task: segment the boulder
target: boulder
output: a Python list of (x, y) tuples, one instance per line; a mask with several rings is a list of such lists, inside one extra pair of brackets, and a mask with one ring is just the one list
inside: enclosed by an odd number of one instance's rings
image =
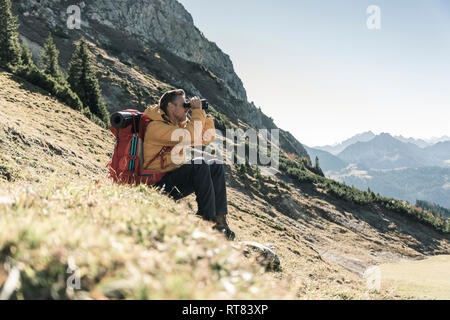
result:
[(267, 246), (253, 241), (243, 241), (239, 243), (242, 245), (244, 254), (246, 256), (252, 256), (252, 254), (257, 254), (256, 259), (258, 262), (266, 268), (266, 271), (280, 271), (281, 269), (280, 261), (276, 253), (271, 249)]

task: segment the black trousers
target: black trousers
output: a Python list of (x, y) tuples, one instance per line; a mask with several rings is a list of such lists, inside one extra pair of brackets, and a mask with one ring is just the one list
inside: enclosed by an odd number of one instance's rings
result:
[(198, 160), (192, 160), (184, 164), (180, 167), (167, 173), (155, 186), (161, 188), (161, 190), (176, 200), (183, 198), (195, 192), (198, 209), (198, 214), (202, 215), (205, 220), (214, 220), (216, 215), (224, 215), (228, 214), (227, 205), (226, 184), (224, 167), (222, 163), (218, 163), (213, 159), (206, 161), (204, 159)]

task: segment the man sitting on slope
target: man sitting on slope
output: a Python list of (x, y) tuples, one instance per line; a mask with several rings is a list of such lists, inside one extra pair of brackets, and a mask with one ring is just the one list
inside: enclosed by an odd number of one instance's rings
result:
[[(229, 228), (226, 217), (228, 212), (224, 165), (213, 160), (207, 161), (203, 158), (184, 162), (185, 152), (183, 146), (209, 145), (215, 139), (213, 118), (202, 109), (201, 100), (196, 96), (189, 101), (192, 111), (190, 120), (186, 120), (189, 109), (184, 107), (185, 99), (185, 94), (182, 89), (168, 91), (162, 95), (158, 105), (147, 108), (145, 114), (152, 120), (146, 130), (144, 141), (144, 164), (150, 163), (147, 169), (167, 173), (154, 185), (177, 200), (195, 193), (198, 206), (198, 213), (206, 220), (213, 221), (217, 224), (213, 227), (224, 233), (228, 239), (233, 240), (235, 236), (234, 232)], [(162, 151), (173, 146), (172, 152), (168, 152), (162, 155), (160, 161), (154, 161)]]

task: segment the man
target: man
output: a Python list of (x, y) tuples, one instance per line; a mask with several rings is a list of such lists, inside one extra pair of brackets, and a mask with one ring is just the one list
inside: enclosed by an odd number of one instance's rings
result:
[[(210, 144), (215, 138), (213, 118), (202, 109), (201, 101), (197, 96), (189, 100), (192, 112), (189, 122), (187, 116), (189, 109), (184, 107), (185, 99), (185, 94), (183, 90), (179, 89), (166, 92), (161, 98), (158, 105), (147, 108), (145, 114), (152, 120), (146, 130), (144, 141), (144, 164), (148, 165), (147, 169), (166, 173), (162, 179), (154, 185), (168, 194), (176, 200), (195, 193), (198, 207), (198, 212), (204, 219), (216, 222), (214, 228), (224, 233), (228, 239), (233, 240), (235, 236), (234, 232), (229, 228), (226, 217), (228, 212), (226, 190), (225, 176), (223, 164), (214, 161), (194, 160), (186, 162), (178, 161), (179, 157), (184, 160), (184, 148), (178, 148), (181, 144), (193, 146)], [(172, 146), (171, 152), (166, 151)]]

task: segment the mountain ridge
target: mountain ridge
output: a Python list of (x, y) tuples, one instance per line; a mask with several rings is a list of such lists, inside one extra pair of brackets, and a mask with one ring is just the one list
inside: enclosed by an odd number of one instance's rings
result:
[[(367, 141), (376, 136), (370, 129), (369, 131), (364, 132), (356, 134), (351, 137), (340, 142), (335, 143), (330, 145), (317, 146), (311, 147), (316, 149), (326, 151), (330, 153), (335, 155), (343, 150), (344, 149), (336, 149), (340, 151), (336, 151), (332, 148), (338, 147), (344, 144), (348, 146), (355, 142), (360, 141)], [(405, 137), (402, 135), (395, 135), (389, 134), (399, 140), (406, 143), (412, 143), (422, 148), (430, 146), (440, 142), (450, 141), (450, 136), (444, 135), (439, 137), (425, 138), (421, 138)], [(360, 138), (366, 136), (367, 134), (367, 139), (365, 140)], [(348, 141), (352, 142), (349, 145)]]
[(429, 160), (421, 153), (421, 149), (414, 144), (402, 142), (387, 133), (381, 133), (370, 140), (365, 142), (359, 141), (347, 147), (341, 152), (337, 156), (348, 163), (356, 163), (361, 164), (368, 168), (379, 169), (391, 169), (403, 167), (416, 167), (426, 165)]
[(341, 152), (348, 146), (356, 142), (361, 141), (368, 141), (374, 137), (375, 137), (375, 134), (371, 131), (368, 131), (361, 133), (353, 136), (341, 142), (336, 143), (332, 145), (318, 146), (313, 147), (313, 148), (321, 150), (326, 151), (334, 155), (336, 155)]

